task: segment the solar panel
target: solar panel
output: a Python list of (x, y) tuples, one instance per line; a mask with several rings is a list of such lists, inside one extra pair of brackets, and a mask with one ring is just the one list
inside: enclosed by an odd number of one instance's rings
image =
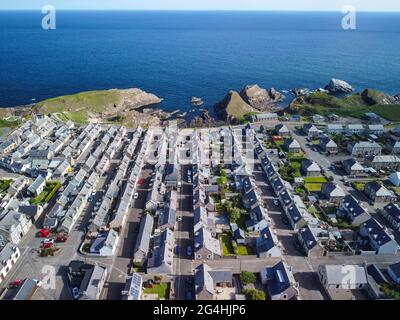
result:
[(136, 273), (132, 275), (131, 282), (131, 286), (129, 291), (131, 296), (133, 300), (138, 300), (140, 299), (142, 283), (142, 278), (138, 273), (137, 275)]

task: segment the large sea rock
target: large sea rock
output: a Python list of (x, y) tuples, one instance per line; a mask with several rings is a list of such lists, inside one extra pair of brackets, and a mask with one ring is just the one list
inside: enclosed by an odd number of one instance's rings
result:
[(215, 105), (214, 109), (219, 118), (225, 121), (230, 122), (235, 122), (242, 119), (241, 118), (248, 113), (256, 111), (255, 109), (244, 101), (241, 97), (238, 92), (231, 90), (224, 98), (224, 99)]
[(274, 88), (267, 89), (261, 88), (256, 84), (254, 85), (250, 85), (246, 86), (240, 91), (240, 95), (243, 100), (249, 105), (255, 109), (261, 111), (268, 111), (272, 110), (275, 104), (285, 99), (285, 96)]
[(331, 93), (349, 93), (353, 91), (354, 90), (352, 86), (348, 83), (345, 81), (337, 79), (331, 79), (329, 83), (325, 88), (325, 90), (327, 90)]

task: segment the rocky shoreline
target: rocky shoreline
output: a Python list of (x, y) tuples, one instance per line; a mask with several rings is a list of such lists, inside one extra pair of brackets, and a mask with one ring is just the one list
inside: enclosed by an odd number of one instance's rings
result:
[[(156, 107), (163, 99), (137, 88), (121, 90), (117, 89), (98, 91), (102, 96), (109, 94), (116, 97), (114, 101), (106, 98), (107, 105), (102, 109), (98, 107), (88, 105), (86, 111), (89, 121), (100, 122), (121, 122), (125, 125), (134, 125), (140, 123), (147, 123), (151, 125), (163, 125), (167, 120), (178, 119), (190, 127), (207, 127), (240, 122), (250, 114), (257, 113), (277, 112), (282, 110), (293, 111), (290, 106), (306, 104), (310, 95), (317, 92), (324, 94), (343, 97), (354, 94), (355, 90), (350, 84), (343, 80), (333, 78), (325, 87), (312, 90), (307, 88), (292, 88), (293, 99), (283, 107), (277, 105), (285, 102), (289, 98), (274, 88), (263, 88), (256, 84), (246, 85), (239, 91), (232, 90), (220, 101), (213, 106), (214, 115), (210, 114), (210, 110), (202, 108), (199, 115), (182, 120), (178, 109), (174, 112), (166, 112)], [(38, 113), (44, 113), (49, 112), (61, 104), (60, 112), (75, 112), (74, 98), (69, 101), (69, 96), (45, 100), (36, 104), (0, 109), (1, 116), (21, 116), (26, 117)], [(385, 94), (375, 90), (367, 89), (358, 94), (365, 105), (389, 105), (400, 104), (400, 93), (393, 96)], [(77, 94), (81, 96), (93, 94), (93, 92)]]

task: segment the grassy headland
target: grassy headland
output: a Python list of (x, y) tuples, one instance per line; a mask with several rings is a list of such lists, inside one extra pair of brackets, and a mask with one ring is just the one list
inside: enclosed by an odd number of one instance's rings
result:
[(306, 116), (311, 116), (315, 114), (326, 115), (333, 113), (342, 116), (346, 116), (358, 118), (362, 118), (366, 112), (373, 112), (390, 121), (400, 121), (400, 105), (392, 103), (387, 94), (374, 90), (368, 89), (360, 93), (355, 94), (342, 98), (338, 98), (323, 92), (315, 92), (303, 97), (299, 97), (292, 102), (290, 106), (290, 112), (297, 113)]

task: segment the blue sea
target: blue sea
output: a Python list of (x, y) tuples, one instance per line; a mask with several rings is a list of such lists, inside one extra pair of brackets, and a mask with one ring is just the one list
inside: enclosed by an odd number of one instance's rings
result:
[(57, 30), (45, 31), (41, 28), (42, 13), (34, 11), (18, 12), (0, 11), (0, 106), (4, 107), (31, 103), (35, 99), (39, 101), (47, 98), (89, 90), (138, 87), (165, 99), (161, 106), (168, 111), (191, 108), (188, 100), (193, 96), (202, 97), (208, 108), (223, 98), (229, 89), (240, 90), (244, 85), (256, 83), (263, 87), (274, 87), (280, 90), (289, 90), (295, 87), (317, 88), (326, 85), (332, 77), (346, 80), (358, 90), (371, 87), (393, 94), (400, 93), (400, 14), (388, 13), (358, 13), (357, 18), (357, 30), (346, 31), (341, 28), (342, 13), (256, 12), (171, 12), (119, 11), (57, 11)]

